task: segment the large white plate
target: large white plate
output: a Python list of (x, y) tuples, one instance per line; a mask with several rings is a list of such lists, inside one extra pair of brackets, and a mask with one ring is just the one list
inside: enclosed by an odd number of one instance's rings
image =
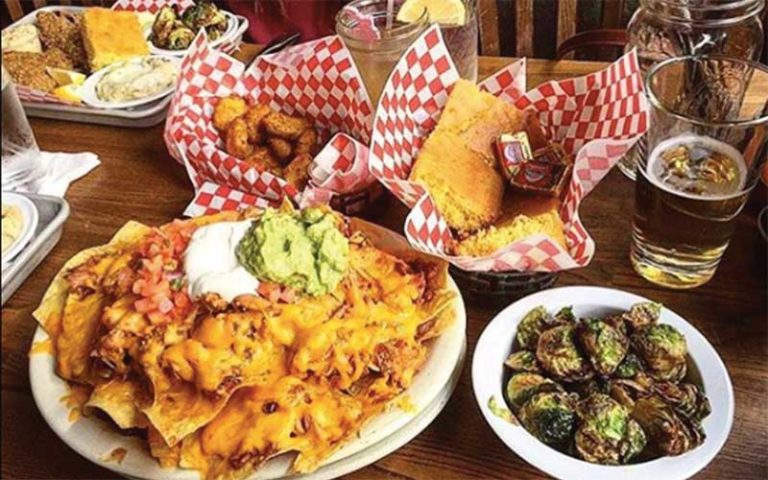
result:
[(5, 269), (5, 267), (12, 259), (18, 255), (32, 238), (38, 223), (38, 213), (34, 204), (27, 198), (19, 194), (7, 192), (3, 192), (1, 200), (3, 204), (15, 206), (19, 208), (21, 212), (23, 220), (22, 230), (6, 252), (2, 253), (2, 268)]
[[(97, 93), (97, 86), (102, 77), (108, 73), (127, 64), (138, 63), (149, 57), (140, 57), (112, 64), (90, 75), (83, 84), (80, 92), (82, 101), (87, 104), (94, 107), (106, 109), (125, 109), (145, 105), (170, 95), (175, 89), (176, 82), (166, 88), (151, 95), (127, 101), (113, 102), (100, 99)], [(179, 74), (181, 69), (181, 60), (177, 57), (157, 55), (151, 55), (150, 57), (161, 58), (166, 60), (175, 66)]]
[(475, 396), (484, 417), (494, 431), (507, 446), (529, 463), (554, 477), (571, 480), (640, 480), (657, 479), (672, 480), (688, 478), (705, 467), (716, 455), (725, 443), (732, 425), (734, 412), (734, 397), (729, 375), (721, 359), (706, 338), (680, 316), (666, 308), (662, 310), (660, 322), (672, 325), (686, 337), (689, 353), (689, 366), (692, 377), (699, 375), (713, 412), (702, 422), (707, 438), (701, 446), (676, 457), (664, 457), (643, 463), (621, 466), (596, 465), (571, 457), (545, 445), (530, 434), (521, 426), (513, 425), (499, 418), (490, 411), (487, 403), (492, 396), (503, 403), (503, 362), (509, 354), (519, 323), (525, 314), (540, 304), (552, 312), (564, 306), (572, 305), (576, 317), (600, 316), (626, 310), (635, 303), (649, 301), (644, 297), (613, 289), (594, 287), (566, 287), (547, 290), (528, 296), (512, 304), (497, 315), (486, 328), (477, 343), (472, 364), (472, 379)]
[[(450, 288), (458, 294), (454, 306), (457, 314), (455, 322), (432, 344), (428, 358), (408, 390), (404, 392), (414, 407), (413, 411), (407, 412), (395, 407), (372, 419), (361, 431), (358, 437), (348, 442), (311, 474), (296, 477), (318, 480), (339, 476), (371, 464), (405, 444), (428, 426), (447, 401), (460, 373), (465, 347), (466, 313), (463, 301), (454, 282), (450, 279)], [(30, 382), (35, 401), (46, 422), (65, 443), (90, 461), (120, 474), (136, 478), (182, 480), (199, 479), (197, 471), (180, 469), (170, 470), (162, 469), (148, 453), (144, 441), (136, 437), (122, 435), (112, 426), (95, 416), (83, 417), (73, 423), (69, 421), (69, 409), (60, 401), (68, 392), (68, 385), (54, 372), (54, 357), (47, 353), (37, 353), (30, 356)], [(281, 478), (287, 475), (291, 457), (286, 455), (272, 460), (250, 478), (262, 480)], [(109, 460), (109, 454), (118, 448), (124, 448), (127, 453), (121, 464)], [(43, 341), (49, 337), (42, 328), (38, 327), (32, 343)]]

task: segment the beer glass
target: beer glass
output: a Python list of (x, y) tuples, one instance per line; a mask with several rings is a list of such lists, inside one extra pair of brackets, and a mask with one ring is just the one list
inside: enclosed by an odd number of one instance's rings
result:
[(758, 179), (760, 167), (768, 154), (768, 67), (751, 61), (719, 56), (690, 56), (669, 59), (658, 64), (649, 71), (646, 81), (647, 93), (652, 107), (647, 156), (637, 164), (633, 238), (630, 255), (633, 267), (641, 276), (654, 283), (671, 288), (692, 288), (704, 284), (712, 277), (733, 234), (736, 219)]

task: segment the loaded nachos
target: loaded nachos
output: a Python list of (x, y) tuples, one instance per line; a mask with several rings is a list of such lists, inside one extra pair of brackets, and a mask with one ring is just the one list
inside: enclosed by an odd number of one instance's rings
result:
[[(295, 452), (294, 472), (312, 471), (409, 386), (427, 356), (430, 340), (440, 335), (453, 321), (452, 292), (447, 289), (446, 264), (415, 252), (380, 245), (380, 235), (374, 226), (318, 208), (298, 212), (282, 209), (218, 214), (152, 228), (129, 222), (108, 245), (80, 252), (56, 276), (35, 316), (52, 339), (57, 373), (72, 385), (86, 386), (89, 391), (85, 409), (104, 411), (119, 428), (142, 432), (149, 450), (162, 466), (198, 469), (206, 478), (243, 478), (269, 459), (286, 452)], [(275, 235), (288, 229), (292, 235)]]

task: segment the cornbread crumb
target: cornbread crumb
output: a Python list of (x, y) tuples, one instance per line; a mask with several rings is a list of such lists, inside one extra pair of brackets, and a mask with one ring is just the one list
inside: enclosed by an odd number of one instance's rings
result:
[(567, 251), (567, 246), (564, 231), (564, 226), (559, 214), (559, 200), (555, 198), (521, 194), (511, 193), (505, 198), (503, 212), (498, 221), (493, 225), (477, 232), (457, 242), (456, 253), (460, 255), (477, 257), (490, 255), (499, 249), (514, 242), (536, 234), (543, 234), (550, 237)]

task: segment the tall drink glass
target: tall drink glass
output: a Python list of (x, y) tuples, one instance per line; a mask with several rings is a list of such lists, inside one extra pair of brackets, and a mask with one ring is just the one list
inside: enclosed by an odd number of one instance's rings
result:
[(336, 17), (336, 31), (341, 37), (350, 52), (359, 71), (373, 105), (376, 105), (391, 71), (404, 52), (419, 36), (428, 27), (426, 10), (418, 21), (410, 23), (403, 23), (394, 19), (403, 0), (356, 0), (347, 5), (364, 16), (371, 17), (379, 37), (372, 36), (370, 31), (361, 27), (359, 17), (346, 8), (342, 9)]
[(658, 64), (649, 71), (646, 83), (648, 97), (652, 106), (650, 128), (647, 135), (648, 155), (637, 164), (636, 200), (631, 251), (631, 264), (641, 276), (654, 283), (672, 288), (691, 288), (704, 284), (713, 276), (733, 234), (736, 219), (758, 179), (760, 167), (768, 155), (768, 67), (751, 61), (719, 56), (690, 56), (670, 59)]
[(23, 186), (28, 190), (34, 190), (34, 184), (44, 174), (40, 159), (40, 153), (33, 134), (10, 77), (3, 66), (2, 71), (2, 176), (2, 190), (12, 190)]

